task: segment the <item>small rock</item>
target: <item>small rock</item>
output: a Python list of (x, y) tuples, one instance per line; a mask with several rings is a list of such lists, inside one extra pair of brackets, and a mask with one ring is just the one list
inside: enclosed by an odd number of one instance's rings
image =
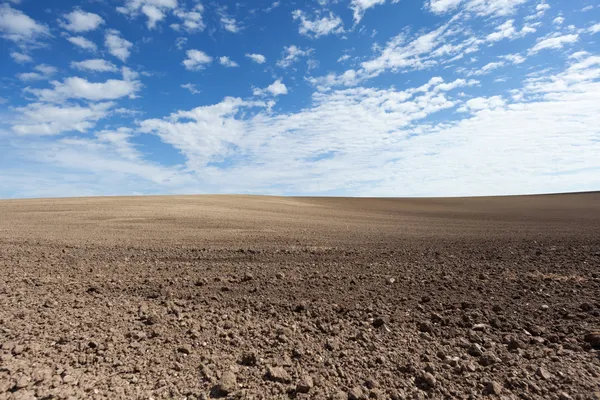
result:
[(471, 345), (468, 350), (468, 354), (475, 357), (479, 357), (483, 355), (483, 352), (480, 345), (476, 343), (475, 343)]
[(591, 348), (600, 349), (600, 332), (589, 332), (591, 333), (587, 333), (584, 337), (584, 341), (588, 343), (593, 347)]
[(523, 344), (517, 340), (515, 339), (511, 339), (508, 344), (507, 346), (509, 351), (513, 351), (518, 349), (523, 348)]
[(545, 311), (549, 310), (549, 306), (545, 304), (540, 307), (541, 309), (541, 310)]
[(177, 352), (188, 355), (191, 354), (191, 347), (187, 345), (183, 345), (177, 348)]
[(355, 386), (355, 387), (348, 391), (348, 400), (360, 400), (364, 399), (365, 395), (364, 392), (360, 386)]
[(471, 328), (475, 331), (485, 331), (487, 327), (487, 325), (483, 324), (476, 324)]
[(287, 372), (281, 367), (277, 367), (269, 366), (267, 368), (267, 373), (266, 377), (270, 380), (276, 382), (285, 383), (289, 383), (291, 382), (291, 378)]
[(277, 276), (275, 277), (279, 279), (283, 279), (285, 278), (285, 274), (282, 272), (277, 272), (275, 276)]
[(551, 378), (551, 375), (542, 367), (538, 367), (535, 374), (542, 379), (547, 380)]
[(255, 366), (257, 363), (257, 357), (255, 353), (253, 352), (247, 352), (243, 354), (240, 361), (240, 364), (246, 366)]
[(485, 384), (484, 393), (484, 394), (491, 395), (500, 395), (502, 391), (502, 386), (498, 383), (494, 381), (490, 381)]
[(215, 393), (220, 396), (225, 396), (233, 392), (237, 389), (237, 380), (235, 375), (233, 372), (227, 371), (222, 376), (218, 383), (213, 389)]
[(568, 394), (564, 392), (561, 392), (559, 395), (559, 400), (572, 400), (573, 398)]
[(314, 385), (313, 380), (310, 376), (306, 375), (304, 375), (297, 384), (296, 388), (296, 392), (301, 393), (307, 393), (312, 389)]
[(332, 351), (336, 350), (339, 346), (337, 341), (334, 339), (328, 339), (325, 344), (325, 349)]
[(245, 273), (241, 280), (243, 281), (241, 282), (248, 282), (254, 279), (253, 274), (252, 274), (248, 272), (246, 273)]
[(373, 326), (377, 328), (382, 327), (385, 323), (384, 319), (382, 318), (375, 318), (373, 322)]
[(416, 384), (420, 387), (426, 389), (430, 389), (434, 388), (437, 382), (437, 381), (434, 375), (428, 372), (425, 372), (418, 376), (416, 380)]
[(16, 380), (15, 388), (18, 389), (26, 388), (26, 387), (30, 386), (31, 382), (30, 378), (26, 376), (23, 376)]
[(394, 284), (396, 280), (395, 278), (391, 277), (387, 279), (387, 283), (390, 284)]
[(433, 329), (432, 325), (428, 322), (421, 322), (419, 325), (419, 329), (422, 333), (423, 332), (429, 333), (433, 331)]

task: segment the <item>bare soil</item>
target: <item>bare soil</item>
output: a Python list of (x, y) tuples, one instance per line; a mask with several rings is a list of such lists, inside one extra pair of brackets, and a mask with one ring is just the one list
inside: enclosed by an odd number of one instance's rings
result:
[(291, 198), (244, 196), (196, 196), (59, 199), (0, 201), (0, 399), (202, 399), (209, 398), (260, 399), (476, 399), (485, 397), (511, 399), (600, 399), (600, 193), (561, 195), (455, 199), (387, 199)]

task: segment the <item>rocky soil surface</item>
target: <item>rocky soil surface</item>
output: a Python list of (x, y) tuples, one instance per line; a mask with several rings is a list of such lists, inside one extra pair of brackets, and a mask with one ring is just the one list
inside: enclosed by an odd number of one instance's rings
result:
[(0, 201), (0, 399), (453, 399), (600, 399), (600, 194), (477, 199), (330, 199), (208, 196)]

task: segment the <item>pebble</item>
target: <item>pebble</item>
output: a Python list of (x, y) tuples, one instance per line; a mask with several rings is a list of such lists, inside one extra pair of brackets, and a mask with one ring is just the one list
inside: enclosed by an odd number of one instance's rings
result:
[(584, 337), (584, 341), (588, 343), (593, 347), (591, 348), (600, 349), (600, 332), (589, 332), (591, 333), (587, 333)]
[(384, 319), (380, 318), (375, 318), (373, 322), (373, 326), (377, 328), (382, 327), (385, 323)]
[(484, 393), (490, 395), (500, 395), (502, 391), (502, 386), (498, 383), (494, 381), (490, 381), (485, 384), (485, 386)]
[(183, 345), (177, 348), (177, 352), (188, 355), (191, 354), (191, 347), (187, 345)]
[(355, 386), (355, 387), (349, 390), (348, 393), (348, 400), (360, 400), (364, 399), (365, 395), (364, 392), (360, 386)]
[(423, 383), (428, 387), (433, 389), (436, 385), (437, 381), (434, 375), (428, 372), (425, 372), (420, 375), (419, 380), (419, 381)]
[(214, 389), (217, 395), (225, 396), (233, 392), (237, 389), (237, 380), (235, 375), (233, 372), (227, 371), (222, 376), (218, 383)]
[(551, 375), (542, 367), (538, 367), (535, 374), (542, 379), (547, 380), (551, 378)]
[(256, 353), (252, 352), (247, 352), (242, 355), (240, 362), (241, 365), (248, 366), (255, 366), (257, 363), (257, 358)]
[(301, 393), (307, 393), (312, 389), (314, 385), (313, 380), (310, 376), (306, 375), (304, 375), (297, 384), (296, 388), (296, 392)]
[(573, 398), (568, 394), (564, 392), (561, 392), (559, 395), (559, 400), (572, 400)]
[(468, 354), (475, 357), (479, 357), (483, 355), (483, 352), (480, 345), (476, 343), (475, 343), (471, 345), (468, 350)]
[(272, 381), (276, 382), (285, 383), (289, 383), (291, 382), (291, 378), (287, 372), (282, 367), (278, 367), (268, 366), (267, 369), (267, 378)]

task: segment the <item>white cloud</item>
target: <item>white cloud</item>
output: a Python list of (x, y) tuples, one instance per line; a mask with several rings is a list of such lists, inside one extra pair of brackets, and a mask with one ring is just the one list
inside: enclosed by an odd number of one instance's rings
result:
[(228, 56), (221, 56), (219, 59), (219, 64), (230, 68), (235, 67), (239, 67), (239, 65), (235, 62), (231, 60)]
[(38, 23), (20, 10), (14, 9), (7, 4), (0, 4), (0, 32), (3, 38), (23, 45), (30, 43), (32, 43), (41, 38), (50, 35), (49, 30), (45, 25)]
[(126, 96), (133, 97), (141, 88), (141, 82), (134, 80), (129, 80), (126, 75), (124, 80), (110, 79), (104, 82), (91, 82), (83, 78), (77, 77), (70, 77), (65, 79), (61, 82), (57, 81), (51, 81), (52, 89), (34, 89), (28, 88), (27, 91), (37, 96), (40, 101), (51, 102), (61, 102), (68, 99), (79, 99), (93, 101), (115, 100)]
[(273, 96), (285, 95), (289, 92), (286, 86), (281, 80), (282, 79), (278, 79), (270, 85), (263, 89), (255, 88), (253, 91), (253, 95), (257, 96), (261, 96), (266, 94), (270, 94)]
[(551, 36), (543, 38), (539, 38), (537, 42), (534, 47), (530, 51), (530, 55), (546, 49), (562, 49), (565, 45), (569, 44), (573, 44), (579, 40), (579, 34), (568, 34), (566, 35)]
[(17, 108), (19, 115), (12, 125), (12, 130), (16, 133), (22, 135), (54, 135), (66, 132), (75, 131), (84, 133), (93, 128), (97, 121), (107, 116), (114, 103), (108, 102), (103, 103), (91, 104), (85, 107), (78, 105), (54, 105), (43, 103), (31, 103), (25, 107)]
[(188, 90), (193, 94), (199, 94), (201, 91), (198, 89), (197, 89), (195, 84), (189, 83), (184, 84), (180, 85), (182, 89), (183, 88)]
[(217, 12), (219, 14), (220, 18), (221, 27), (227, 31), (232, 33), (236, 33), (240, 32), (241, 28), (239, 24), (235, 18), (227, 14), (225, 7), (221, 7)]
[(500, 96), (494, 96), (487, 98), (483, 97), (479, 97), (467, 100), (465, 104), (457, 110), (460, 112), (465, 112), (469, 111), (474, 112), (478, 112), (484, 110), (494, 110), (505, 107), (506, 101)]
[(0, 97), (0, 105), (8, 103), (8, 100), (2, 97)]
[(244, 55), (248, 58), (249, 58), (254, 62), (258, 64), (263, 64), (266, 62), (266, 58), (264, 55), (260, 54), (248, 54)]
[(478, 76), (487, 74), (496, 69), (503, 67), (506, 63), (502, 61), (497, 61), (499, 62), (491, 62), (485, 65), (478, 70), (473, 71), (468, 74)]
[(526, 26), (521, 29), (521, 31), (517, 31), (514, 26), (514, 21), (515, 20), (511, 19), (506, 21), (502, 24), (497, 27), (495, 31), (487, 35), (486, 40), (489, 42), (497, 42), (506, 39), (512, 40), (516, 38), (522, 37), (529, 33), (533, 33), (536, 32), (536, 29), (530, 26)]
[(461, 6), (465, 10), (473, 13), (479, 16), (488, 16), (492, 15), (497, 16), (504, 16), (512, 14), (516, 11), (518, 7), (527, 2), (529, 0), (430, 0), (426, 3), (426, 7), (436, 14), (443, 14), (454, 10)]
[[(460, 100), (460, 96), (441, 91), (438, 86), (448, 84), (435, 77), (426, 85), (401, 91), (392, 89), (380, 90), (360, 87), (314, 94), (312, 105), (295, 113), (273, 114), (268, 112), (248, 113), (246, 109), (261, 106), (230, 98), (218, 104), (175, 113), (163, 119), (152, 119), (141, 122), (141, 131), (156, 135), (182, 153), (186, 159), (186, 167), (201, 174), (207, 188), (224, 192), (266, 191), (276, 187), (282, 193), (320, 193), (347, 189), (357, 195), (464, 195), (507, 194), (592, 189), (599, 184), (597, 155), (600, 150), (596, 127), (600, 125), (600, 64), (590, 60), (571, 66), (567, 72), (524, 87), (524, 101), (513, 102), (498, 95)], [(464, 114), (454, 121), (445, 120), (438, 124), (425, 122), (428, 116), (454, 107), (461, 108)], [(455, 88), (469, 82), (456, 82)], [(556, 82), (569, 82), (559, 88)]]
[(71, 62), (71, 67), (76, 69), (83, 70), (98, 72), (113, 72), (117, 71), (117, 67), (113, 64), (105, 60), (101, 59), (89, 59), (84, 61), (76, 62)]
[[(378, 5), (384, 4), (387, 0), (350, 0), (350, 7), (353, 11), (353, 17), (355, 23), (359, 23), (362, 18), (364, 14), (368, 9)], [(394, 3), (400, 0), (393, 0)]]
[(506, 60), (512, 63), (513, 64), (518, 65), (516, 64), (521, 64), (526, 61), (526, 58), (523, 56), (519, 54), (507, 54), (509, 55), (504, 55), (499, 58), (501, 58)]
[(94, 13), (88, 12), (83, 11), (79, 9), (75, 9), (75, 10), (63, 16), (64, 20), (60, 21), (60, 25), (65, 29), (74, 32), (84, 32), (91, 31), (96, 29), (106, 22), (100, 16)]
[(305, 57), (311, 55), (312, 49), (304, 50), (300, 48), (295, 45), (290, 46), (284, 46), (284, 52), (283, 57), (277, 61), (277, 66), (284, 68), (286, 68), (297, 62), (301, 57)]
[(187, 58), (182, 63), (187, 70), (195, 71), (200, 70), (204, 68), (213, 61), (213, 58), (202, 51), (193, 49), (186, 52)]
[(148, 29), (154, 29), (157, 23), (165, 18), (165, 13), (159, 8), (153, 5), (147, 5), (142, 6), (141, 10), (143, 14), (147, 17), (147, 25)]
[(181, 19), (181, 24), (172, 24), (171, 27), (176, 30), (182, 29), (190, 33), (203, 31), (205, 28), (205, 24), (203, 21), (203, 16), (204, 8), (202, 4), (198, 3), (193, 7), (191, 11), (187, 11), (184, 9), (178, 9), (174, 11), (174, 15)]
[(40, 64), (33, 68), (36, 72), (22, 73), (18, 75), (19, 79), (26, 82), (33, 81), (50, 79), (49, 78), (57, 72), (57, 68), (44, 64)]
[(565, 19), (565, 18), (561, 16), (557, 16), (553, 21), (553, 24), (558, 25), (562, 25), (564, 23)]
[(350, 59), (351, 58), (350, 55), (346, 54), (341, 56), (340, 56), (337, 61), (338, 62), (344, 62)]
[(177, 0), (125, 0), (124, 6), (117, 7), (117, 11), (135, 18), (142, 13), (147, 19), (147, 24), (148, 29), (154, 29), (159, 21), (161, 21), (166, 18), (166, 13), (174, 10), (177, 8), (178, 4)]
[(67, 40), (73, 44), (85, 50), (91, 51), (94, 52), (98, 49), (95, 43), (81, 36), (76, 36), (74, 37), (68, 37)]
[(133, 44), (120, 36), (120, 32), (116, 30), (112, 29), (106, 32), (105, 39), (105, 44), (110, 54), (114, 56), (123, 62), (125, 62), (130, 55), (130, 51)]
[(292, 14), (294, 20), (300, 20), (299, 33), (306, 36), (318, 38), (318, 37), (333, 34), (344, 33), (343, 23), (340, 17), (336, 16), (330, 12), (328, 16), (324, 16), (313, 20), (309, 20), (304, 12), (300, 10), (295, 10)]
[(11, 52), (10, 55), (13, 60), (18, 63), (26, 63), (33, 62), (33, 59), (30, 55), (22, 53), (16, 52)]
[(594, 34), (600, 32), (600, 23), (598, 23), (588, 28), (588, 30), (587, 31), (592, 34)]

